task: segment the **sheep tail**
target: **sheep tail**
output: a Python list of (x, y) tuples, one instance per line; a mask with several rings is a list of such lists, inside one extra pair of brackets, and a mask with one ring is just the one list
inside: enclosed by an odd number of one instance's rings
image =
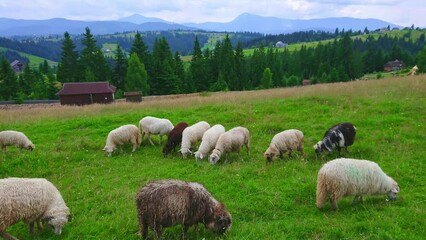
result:
[(322, 179), (320, 175), (319, 174), (317, 182), (316, 199), (316, 206), (321, 209), (322, 208), (323, 208), (326, 202), (327, 198), (326, 186), (324, 184)]

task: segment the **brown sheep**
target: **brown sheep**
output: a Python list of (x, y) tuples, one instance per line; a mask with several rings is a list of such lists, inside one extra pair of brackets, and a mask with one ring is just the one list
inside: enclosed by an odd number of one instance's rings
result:
[(182, 134), (184, 129), (188, 127), (188, 123), (184, 122), (181, 122), (177, 124), (168, 135), (168, 139), (167, 142), (163, 148), (163, 155), (166, 156), (173, 150), (174, 152), (177, 145), (179, 147), (182, 141)]

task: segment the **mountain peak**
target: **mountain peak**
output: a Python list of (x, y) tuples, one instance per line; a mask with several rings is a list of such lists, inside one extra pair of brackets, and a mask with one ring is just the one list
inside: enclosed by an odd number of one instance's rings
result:
[(159, 22), (166, 23), (168, 22), (159, 18), (154, 18), (146, 17), (142, 15), (138, 14), (134, 13), (136, 14), (130, 15), (130, 16), (118, 19), (118, 21), (124, 22), (128, 22), (137, 24), (141, 24), (149, 22)]

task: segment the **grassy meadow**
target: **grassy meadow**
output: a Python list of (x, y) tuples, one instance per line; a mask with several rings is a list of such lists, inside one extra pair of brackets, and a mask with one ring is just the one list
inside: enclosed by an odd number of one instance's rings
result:
[[(197, 228), (191, 227), (186, 239), (415, 239), (423, 239), (426, 234), (425, 140), (426, 136), (426, 75), (319, 85), (303, 87), (240, 92), (208, 93), (151, 98), (139, 103), (118, 102), (109, 105), (37, 107), (31, 106), (0, 110), (0, 130), (12, 129), (24, 132), (37, 147), (33, 152), (22, 151), (10, 146), (6, 152), (0, 152), (0, 178), (11, 177), (45, 177), (57, 186), (73, 215), (73, 221), (65, 226), (60, 237), (55, 236), (51, 230), (46, 229), (36, 234), (36, 239), (139, 239), (135, 200), (136, 191), (149, 181), (161, 179), (177, 179), (200, 182), (210, 191), (215, 198), (223, 202), (233, 218), (232, 229), (225, 236), (216, 236), (201, 225)], [(235, 126), (246, 126), (252, 135), (250, 156), (244, 147), (240, 156), (232, 153), (227, 160), (221, 159), (217, 165), (211, 165), (205, 160), (197, 163), (194, 158), (182, 159), (177, 153), (164, 159), (159, 145), (151, 146), (146, 139), (135, 153), (131, 154), (131, 146), (125, 146), (123, 153), (119, 152), (108, 158), (102, 150), (109, 131), (125, 124), (137, 124), (141, 118), (148, 115), (170, 119), (175, 124), (183, 120), (191, 124), (204, 120), (213, 125), (220, 122), (227, 130)], [(323, 210), (318, 210), (315, 205), (316, 177), (318, 171), (325, 162), (336, 158), (336, 154), (324, 154), (317, 160), (312, 147), (330, 126), (343, 121), (353, 122), (358, 130), (355, 143), (344, 156), (361, 159), (368, 159), (377, 162), (386, 173), (398, 182), (401, 189), (396, 202), (386, 202), (386, 196), (366, 196), (363, 204), (352, 206), (352, 197), (348, 197), (339, 202), (339, 210), (333, 213), (328, 202)], [(301, 129), (305, 136), (305, 157), (297, 156), (267, 163), (262, 156), (275, 133), (291, 128)], [(26, 225), (21, 222), (9, 228), (8, 232), (20, 239), (31, 239)], [(165, 228), (164, 239), (180, 239), (181, 227)], [(153, 140), (158, 143), (159, 137), (154, 135)], [(155, 236), (150, 229), (151, 239)]]

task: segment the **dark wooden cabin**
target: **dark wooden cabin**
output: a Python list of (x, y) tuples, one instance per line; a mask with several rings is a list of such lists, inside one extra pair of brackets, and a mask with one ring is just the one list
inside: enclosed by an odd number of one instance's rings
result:
[(124, 92), (124, 95), (126, 99), (126, 102), (141, 102), (142, 100), (142, 92), (140, 91), (134, 91), (132, 92)]
[(114, 100), (114, 95), (116, 87), (112, 85), (107, 82), (81, 82), (77, 83), (64, 83), (62, 89), (56, 94), (59, 95), (61, 105), (84, 105), (96, 103), (112, 103)]

